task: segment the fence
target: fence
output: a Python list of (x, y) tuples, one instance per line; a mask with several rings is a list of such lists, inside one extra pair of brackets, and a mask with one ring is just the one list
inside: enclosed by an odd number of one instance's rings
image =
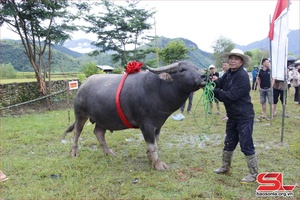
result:
[(22, 105), (43, 99), (49, 97), (51, 97), (55, 95), (55, 99), (65, 98), (68, 94), (64, 92), (66, 92), (68, 87), (68, 82), (70, 81), (58, 80), (60, 81), (55, 81), (47, 82), (47, 88), (49, 88), (49, 84), (50, 84), (51, 90), (51, 95), (50, 95), (46, 97), (40, 97), (39, 91), (38, 90), (38, 86), (37, 82), (16, 83), (6, 84), (0, 84), (0, 92), (1, 90), (0, 98), (1, 106), (0, 110), (1, 110), (15, 106)]

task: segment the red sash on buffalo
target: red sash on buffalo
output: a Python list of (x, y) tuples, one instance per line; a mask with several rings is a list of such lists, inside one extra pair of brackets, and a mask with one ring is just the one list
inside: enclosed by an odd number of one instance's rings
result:
[(129, 128), (134, 128), (127, 119), (122, 110), (120, 103), (120, 94), (122, 90), (125, 80), (129, 74), (135, 73), (140, 71), (140, 69), (143, 64), (144, 63), (140, 62), (132, 61), (134, 62), (129, 62), (126, 68), (126, 73), (122, 78), (122, 79), (117, 89), (116, 96), (116, 104), (118, 113), (123, 123)]

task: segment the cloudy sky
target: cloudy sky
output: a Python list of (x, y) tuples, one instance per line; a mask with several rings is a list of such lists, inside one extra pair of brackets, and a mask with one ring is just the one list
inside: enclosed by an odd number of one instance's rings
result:
[[(246, 45), (266, 38), (268, 34), (270, 19), (273, 15), (276, 6), (277, 0), (251, 0), (247, 1), (243, 0), (240, 1), (236, 0), (229, 1), (225, 0), (218, 1), (214, 0), (173, 1), (169, 0), (142, 0), (139, 4), (140, 7), (147, 9), (153, 8), (157, 11), (155, 16), (156, 24), (156, 35), (171, 38), (175, 38), (180, 37), (188, 39), (196, 43), (201, 50), (212, 52), (212, 46), (214, 42), (222, 36), (232, 40), (235, 44)], [(300, 29), (300, 24), (299, 20), (300, 16), (300, 0), (291, 0), (289, 16), (289, 30)], [(20, 39), (6, 29), (1, 27), (1, 39)], [(72, 39), (86, 38), (85, 33), (75, 33)], [(151, 34), (154, 34), (154, 30)]]

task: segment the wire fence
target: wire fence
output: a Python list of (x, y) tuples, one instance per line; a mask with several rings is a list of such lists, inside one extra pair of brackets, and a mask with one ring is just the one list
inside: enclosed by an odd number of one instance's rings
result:
[(27, 104), (42, 100), (56, 95), (69, 91), (68, 89), (64, 89), (64, 90), (59, 91), (46, 96), (40, 97), (35, 99), (20, 103), (5, 107), (0, 108), (0, 111), (16, 107)]

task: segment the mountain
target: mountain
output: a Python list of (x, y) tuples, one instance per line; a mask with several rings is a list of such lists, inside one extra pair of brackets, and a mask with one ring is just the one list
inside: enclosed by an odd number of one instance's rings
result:
[[(4, 63), (6, 64), (11, 63), (17, 71), (33, 71), (32, 67), (27, 57), (24, 52), (24, 48), (20, 40), (1, 40), (0, 47), (0, 64)], [(75, 72), (80, 70), (81, 62), (78, 58), (83, 55), (77, 52), (74, 52), (62, 46), (54, 46), (52, 53), (53, 61), (52, 59), (51, 68), (53, 72), (59, 72), (63, 71), (66, 72), (71, 71)], [(44, 60), (47, 60), (47, 55), (45, 54)]]
[(98, 49), (95, 46), (91, 45), (91, 43), (92, 41), (88, 39), (80, 39), (76, 40), (67, 40), (64, 44), (63, 46), (75, 52), (86, 53), (88, 53), (92, 51)]
[[(113, 63), (111, 55), (112, 52), (106, 53), (101, 53), (97, 56), (90, 57), (86, 54), (79, 53), (71, 50), (72, 49), (78, 49), (76, 45), (81, 48), (84, 47), (88, 49), (96, 50), (90, 45), (91, 41), (86, 39), (81, 40), (67, 41), (64, 46), (56, 45), (53, 46), (52, 56), (53, 58), (51, 68), (53, 72), (71, 72), (79, 72), (83, 63), (92, 62), (96, 63), (98, 65), (109, 65), (115, 67), (120, 65)], [(0, 59), (0, 63), (11, 63), (17, 71), (33, 71), (32, 67), (27, 57), (24, 53), (24, 48), (22, 45), (20, 40), (1, 40), (0, 50), (1, 54)], [(188, 56), (190, 57), (189, 61), (193, 62), (196, 66), (200, 68), (204, 68), (214, 62), (210, 53), (205, 52), (199, 49), (196, 44), (189, 40), (180, 37), (184, 42), (189, 50)], [(161, 37), (157, 40), (159, 48), (164, 48), (170, 41), (175, 40), (167, 38)], [(146, 61), (151, 60), (156, 58), (156, 54), (151, 54), (146, 57)], [(153, 42), (138, 48), (146, 48), (150, 45), (155, 46), (154, 42)], [(45, 56), (44, 60), (47, 60), (46, 55)], [(66, 48), (67, 45), (70, 48)]]
[[(171, 42), (178, 39), (182, 40), (185, 44), (188, 50), (187, 56), (189, 57), (188, 61), (192, 62), (194, 64), (199, 68), (207, 68), (210, 64), (214, 62), (214, 61), (211, 54), (203, 51), (199, 49), (197, 45), (193, 42), (187, 39), (183, 38), (178, 38), (172, 39), (163, 37), (159, 37), (158, 36), (157, 41), (153, 41), (139, 48), (145, 49), (149, 46), (154, 47), (156, 46), (155, 42), (156, 44), (157, 42), (157, 47), (161, 49), (164, 48)], [(156, 59), (156, 54), (152, 53), (152, 54), (147, 55), (146, 60), (151, 60)], [(164, 63), (160, 63), (160, 66), (164, 65), (162, 64)]]
[[(300, 40), (299, 42), (300, 34), (300, 29), (296, 29), (298, 30), (291, 30), (288, 35), (288, 50), (289, 54), (294, 54), (292, 55), (299, 56), (300, 54)], [(243, 46), (236, 44), (235, 43), (235, 47), (240, 49), (244, 51), (247, 51), (255, 49), (268, 50), (269, 52), (270, 46), (269, 40), (270, 39), (266, 38), (259, 41), (254, 42), (247, 45)]]
[[(107, 53), (101, 53), (97, 56), (90, 57), (85, 53), (80, 53), (75, 51), (86, 52), (90, 52), (97, 49), (95, 46), (91, 45), (91, 41), (87, 39), (82, 39), (78, 40), (66, 41), (63, 46), (58, 45), (54, 45), (52, 54), (53, 62), (51, 65), (52, 72), (76, 72), (80, 71), (83, 63), (92, 62), (96, 63), (98, 65), (109, 65), (117, 68), (120, 65), (112, 63), (111, 52)], [(19, 71), (33, 71), (32, 67), (27, 57), (24, 53), (24, 49), (20, 40), (1, 40), (0, 47), (1, 56), (0, 57), (0, 63), (10, 63)], [(194, 63), (198, 68), (205, 68), (214, 62), (212, 54), (201, 50), (194, 42), (184, 38), (178, 38), (172, 39), (163, 37), (159, 37), (157, 40), (138, 48), (148, 48), (148, 46), (156, 46), (156, 42), (159, 48), (164, 48), (170, 41), (177, 39), (182, 39), (189, 50), (188, 55), (190, 57), (188, 60)], [(298, 58), (300, 54), (299, 51), (299, 41), (300, 29), (296, 30), (292, 30), (288, 35), (289, 41), (288, 52)], [(235, 43), (235, 48), (241, 49), (244, 51), (249, 51), (255, 49), (269, 50), (269, 42), (267, 38), (242, 46)], [(156, 54), (149, 54), (146, 58), (146, 61), (156, 59)], [(45, 54), (45, 60), (47, 59)]]

